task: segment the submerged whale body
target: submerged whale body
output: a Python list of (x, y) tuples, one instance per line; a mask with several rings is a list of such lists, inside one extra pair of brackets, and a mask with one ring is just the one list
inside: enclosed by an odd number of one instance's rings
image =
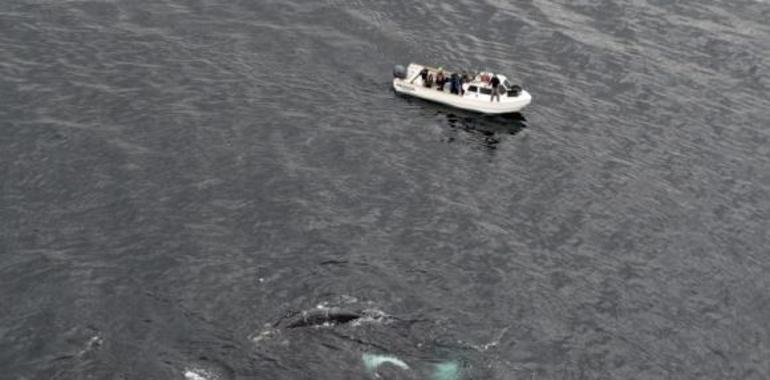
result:
[(290, 329), (295, 328), (315, 326), (330, 324), (343, 324), (348, 323), (366, 316), (364, 313), (335, 307), (330, 308), (320, 308), (302, 312), (292, 318), (286, 323), (285, 328)]
[(397, 320), (399, 319), (388, 315), (381, 311), (374, 309), (354, 310), (337, 307), (330, 307), (320, 306), (316, 308), (300, 312), (293, 312), (285, 315), (271, 324), (265, 324), (266, 329), (252, 336), (251, 340), (256, 343), (269, 340), (281, 333), (282, 330), (288, 330), (300, 328), (325, 326), (329, 327), (339, 325), (360, 321), (365, 322), (381, 322), (386, 323), (392, 320)]

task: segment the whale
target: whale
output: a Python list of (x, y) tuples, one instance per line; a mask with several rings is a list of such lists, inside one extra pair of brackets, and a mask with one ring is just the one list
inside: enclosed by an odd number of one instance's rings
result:
[(274, 322), (264, 325), (265, 329), (251, 336), (250, 339), (255, 343), (270, 340), (285, 330), (316, 327), (332, 327), (358, 321), (367, 322), (381, 322), (386, 323), (395, 320), (399, 320), (398, 318), (388, 315), (376, 309), (369, 309), (357, 310), (339, 307), (333, 307), (319, 306), (314, 309), (307, 310), (299, 312), (295, 311), (286, 314)]
[(338, 307), (332, 307), (328, 308), (324, 307), (301, 312), (285, 321), (284, 328), (290, 329), (326, 325), (334, 325), (345, 324), (367, 316), (368, 314), (364, 312), (346, 309)]

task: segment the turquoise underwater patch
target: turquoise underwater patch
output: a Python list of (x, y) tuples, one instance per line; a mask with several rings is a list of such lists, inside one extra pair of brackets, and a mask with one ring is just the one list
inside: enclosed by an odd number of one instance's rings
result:
[(377, 368), (383, 364), (388, 363), (392, 364), (400, 368), (407, 370), (410, 368), (406, 363), (394, 356), (389, 355), (367, 354), (363, 354), (362, 359), (367, 370), (367, 371), (372, 372), (376, 371)]
[[(402, 360), (394, 356), (390, 355), (370, 354), (366, 353), (361, 356), (366, 369), (369, 374), (373, 374), (382, 365), (387, 363), (398, 367), (404, 370), (409, 370), (410, 366)], [(460, 368), (459, 364), (453, 361), (444, 362), (435, 364), (433, 370), (430, 380), (460, 380)]]
[(448, 362), (435, 364), (435, 370), (432, 379), (435, 380), (460, 380), (460, 370), (459, 365), (455, 362)]

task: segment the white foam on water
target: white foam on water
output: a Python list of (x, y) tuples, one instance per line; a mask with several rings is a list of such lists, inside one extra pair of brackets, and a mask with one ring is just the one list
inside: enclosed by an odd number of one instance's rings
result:
[(265, 325), (265, 330), (263, 330), (257, 334), (248, 338), (255, 344), (272, 339), (279, 334), (279, 330), (273, 328), (268, 324)]
[(359, 326), (365, 323), (384, 323), (388, 321), (390, 316), (386, 313), (378, 309), (367, 309), (362, 312), (364, 316), (355, 320), (350, 324), (353, 326)]
[(83, 355), (89, 351), (94, 348), (102, 345), (103, 341), (103, 340), (99, 335), (95, 335), (89, 339), (85, 346), (78, 354), (79, 355)]
[(198, 374), (198, 373), (191, 371), (187, 370), (184, 375), (186, 380), (208, 380), (203, 376)]
[(488, 343), (481, 345), (473, 345), (474, 348), (482, 352), (486, 351), (491, 348), (493, 348), (500, 344), (501, 340), (504, 335), (510, 328), (510, 326), (506, 326), (508, 327), (503, 328), (500, 332), (494, 339), (494, 340)]
[(219, 379), (216, 376), (205, 370), (199, 369), (186, 369), (184, 373), (185, 380), (215, 380)]

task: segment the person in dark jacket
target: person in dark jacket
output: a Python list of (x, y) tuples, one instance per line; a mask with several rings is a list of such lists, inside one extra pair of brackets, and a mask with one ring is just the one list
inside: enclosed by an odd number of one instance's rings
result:
[(426, 78), (423, 83), (425, 87), (430, 88), (432, 87), (434, 79), (432, 74), (428, 73)]
[(420, 72), (419, 75), (422, 79), (423, 82), (427, 81), (427, 76), (428, 78), (429, 71), (427, 68), (423, 68)]
[(492, 88), (492, 92), (491, 96), (490, 101), (494, 101), (494, 99), (496, 96), (499, 103), (500, 99), (500, 82), (499, 78), (495, 75), (494, 74), (490, 82)]
[(457, 73), (453, 73), (450, 77), (450, 92), (453, 94), (460, 94), (460, 88), (461, 90), (459, 76)]
[(445, 83), (446, 83), (446, 78), (442, 70), (439, 70), (436, 76), (435, 81), (436, 85), (438, 86), (437, 88), (439, 91), (443, 91)]

